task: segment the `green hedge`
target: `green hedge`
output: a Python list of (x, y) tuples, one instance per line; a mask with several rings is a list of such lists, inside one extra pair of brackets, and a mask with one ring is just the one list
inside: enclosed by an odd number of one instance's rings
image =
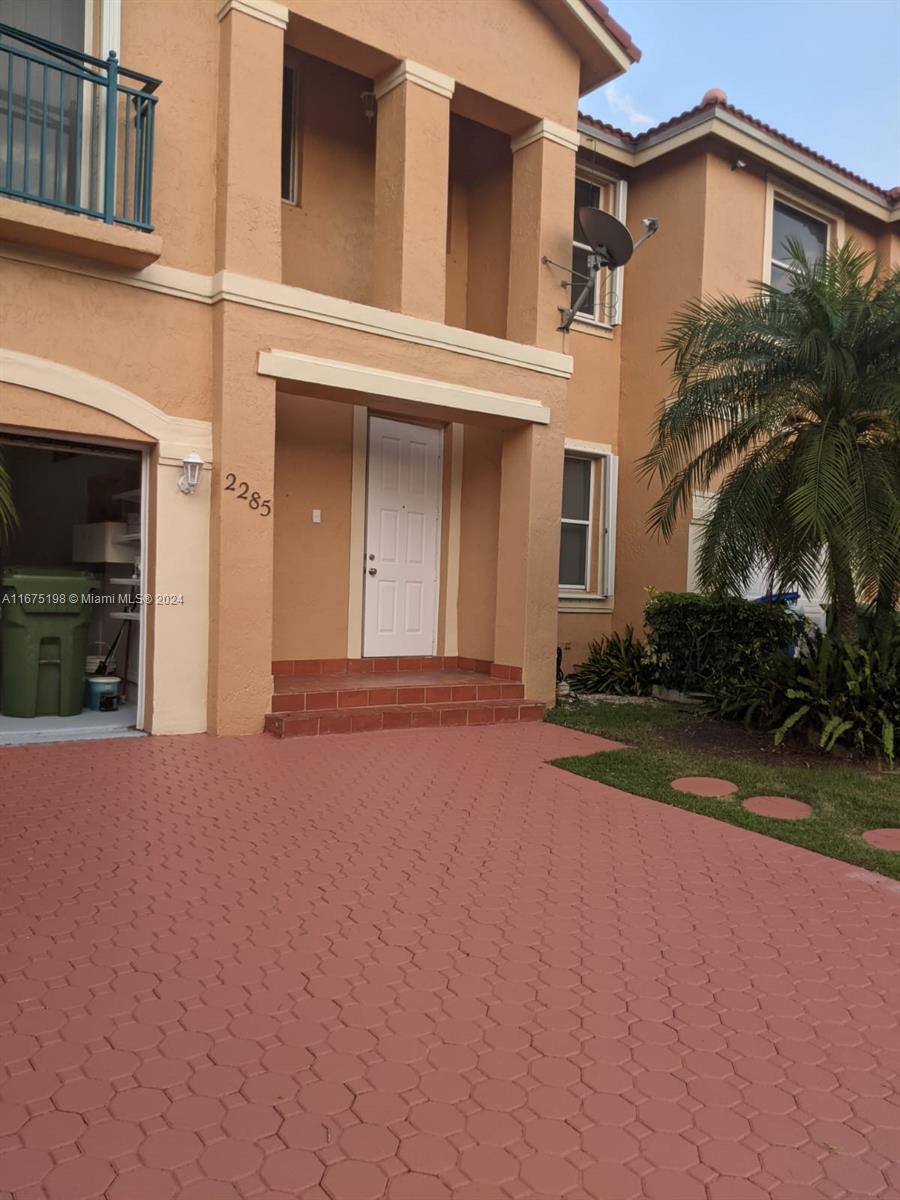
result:
[(655, 662), (657, 681), (665, 687), (684, 692), (718, 696), (749, 679), (758, 684), (768, 669), (783, 665), (787, 650), (798, 634), (797, 619), (782, 605), (757, 604), (735, 597), (712, 597), (698, 594), (663, 592), (653, 596), (644, 612), (649, 646)]

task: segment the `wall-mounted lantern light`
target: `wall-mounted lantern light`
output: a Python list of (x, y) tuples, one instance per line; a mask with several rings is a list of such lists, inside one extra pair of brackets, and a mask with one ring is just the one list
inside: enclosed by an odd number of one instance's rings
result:
[(191, 451), (183, 460), (183, 472), (177, 482), (178, 489), (185, 494), (193, 494), (198, 486), (204, 462), (203, 458), (196, 452)]

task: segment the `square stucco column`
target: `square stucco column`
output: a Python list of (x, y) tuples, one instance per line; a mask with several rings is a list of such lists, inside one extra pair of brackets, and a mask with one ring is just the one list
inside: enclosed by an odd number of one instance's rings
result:
[(544, 119), (512, 140), (513, 174), (510, 240), (509, 298), (507, 316), (507, 337), (516, 342), (553, 348), (559, 348), (561, 336), (557, 329), (560, 319), (559, 306), (567, 306), (569, 293), (559, 287), (559, 271), (541, 263), (543, 255), (559, 263), (569, 263), (572, 254), (575, 159), (578, 141), (576, 132)]
[(379, 307), (441, 322), (445, 321), (446, 241), (448, 197), (450, 101), (454, 88), (453, 79), (407, 60), (374, 83), (378, 100), (375, 177), (373, 302)]
[(280, 282), (282, 275), (281, 227), (281, 144), (284, 32), (288, 23), (288, 8), (271, 0), (219, 0), (220, 35), (219, 108), (217, 130), (216, 267)]
[(555, 417), (550, 425), (529, 425), (506, 432), (502, 449), (494, 655), (495, 663), (522, 668), (526, 698), (552, 704), (555, 694), (555, 677), (560, 513), (565, 425)]
[[(209, 731), (223, 736), (261, 732), (265, 713), (270, 710), (272, 645), (276, 380), (256, 374), (258, 350), (255, 326), (236, 305), (219, 304), (213, 317), (215, 355), (213, 421), (214, 460), (210, 540)], [(234, 487), (226, 491), (233, 475)], [(270, 502), (267, 516), (263, 502)]]

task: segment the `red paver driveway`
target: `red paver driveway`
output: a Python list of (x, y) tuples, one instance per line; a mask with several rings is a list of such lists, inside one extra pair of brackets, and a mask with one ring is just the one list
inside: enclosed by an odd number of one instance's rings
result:
[(599, 740), (553, 726), (524, 726), (293, 740), (167, 738), (0, 751), (3, 808), (0, 1141), (0, 1194), (20, 1200), (227, 1200), (302, 1196), (304, 1200), (598, 1198), (602, 1200), (794, 1200), (900, 1196), (900, 1104), (892, 1086), (900, 1062), (898, 892), (889, 882), (774, 841), (565, 774), (544, 760), (598, 748)]

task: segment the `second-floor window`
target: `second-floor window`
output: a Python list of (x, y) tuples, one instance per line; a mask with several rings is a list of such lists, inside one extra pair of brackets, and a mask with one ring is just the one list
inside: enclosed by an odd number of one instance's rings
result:
[(282, 123), (281, 134), (281, 196), (284, 201), (291, 204), (300, 204), (300, 154), (301, 140), (300, 113), (300, 78), (299, 65), (296, 61), (286, 60), (283, 66)]
[(770, 267), (770, 283), (781, 291), (790, 291), (791, 279), (789, 272), (790, 258), (788, 243), (794, 239), (801, 244), (810, 262), (817, 261), (827, 253), (829, 226), (827, 222), (801, 209), (778, 200), (774, 201), (772, 228), (772, 257)]
[[(582, 207), (593, 207), (611, 213), (624, 221), (625, 186), (623, 182), (596, 177), (590, 178), (576, 178), (573, 223), (573, 237), (571, 303), (575, 304), (582, 291), (588, 271), (588, 258), (592, 252), (580, 224), (578, 213)], [(590, 289), (578, 307), (577, 320), (604, 326), (620, 324), (617, 271), (602, 269), (597, 274), (594, 287)]]

